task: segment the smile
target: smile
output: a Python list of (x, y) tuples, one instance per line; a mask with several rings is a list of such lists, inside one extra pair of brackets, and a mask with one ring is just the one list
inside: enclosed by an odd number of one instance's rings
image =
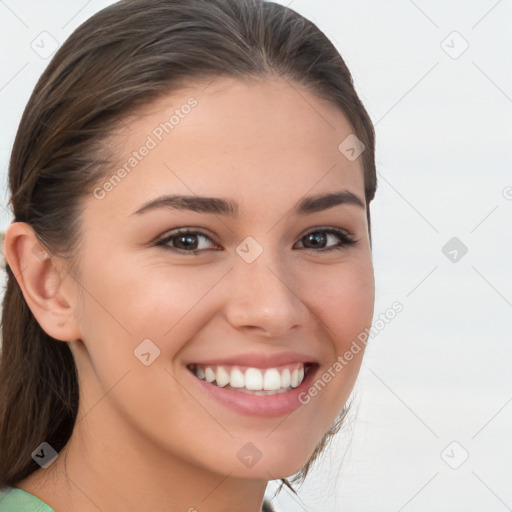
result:
[(197, 378), (219, 387), (229, 389), (243, 393), (261, 396), (284, 393), (298, 387), (303, 381), (311, 367), (309, 363), (298, 362), (277, 367), (260, 369), (255, 367), (246, 367), (235, 365), (209, 365), (191, 364), (187, 367)]

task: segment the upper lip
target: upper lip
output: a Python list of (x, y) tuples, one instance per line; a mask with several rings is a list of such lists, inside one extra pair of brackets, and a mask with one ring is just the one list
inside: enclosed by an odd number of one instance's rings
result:
[(199, 361), (194, 361), (188, 364), (193, 364), (207, 366), (219, 366), (223, 365), (232, 366), (243, 366), (259, 368), (271, 368), (298, 362), (307, 363), (317, 363), (316, 359), (310, 355), (296, 352), (283, 352), (275, 354), (267, 354), (260, 352), (252, 352), (228, 357), (218, 358)]

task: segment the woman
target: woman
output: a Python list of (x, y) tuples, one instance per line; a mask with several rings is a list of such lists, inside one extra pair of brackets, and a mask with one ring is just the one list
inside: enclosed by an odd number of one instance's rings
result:
[(269, 480), (302, 481), (331, 436), (340, 428), (365, 350), (359, 350), (341, 364), (358, 335), (371, 325), (374, 299), (369, 205), (376, 191), (373, 126), (353, 87), (351, 76), (337, 50), (317, 27), (287, 7), (259, 0), (124, 0), (101, 10), (78, 28), (59, 49), (38, 82), (23, 115), (13, 148), (9, 173), (14, 221), (6, 232), (3, 248), (9, 271), (2, 316), (3, 339), (0, 378), (0, 510), (75, 512), (136, 510), (247, 511), (273, 510), (263, 495)]

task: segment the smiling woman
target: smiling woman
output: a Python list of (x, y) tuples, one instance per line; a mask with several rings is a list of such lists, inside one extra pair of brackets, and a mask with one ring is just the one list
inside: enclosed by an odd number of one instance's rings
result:
[[(258, 0), (124, 0), (101, 10), (77, 29), (55, 55), (36, 86), (23, 115), (13, 147), (9, 174), (14, 221), (6, 232), (3, 246), (9, 278), (3, 304), (0, 376), (0, 502), (2, 512), (40, 510), (75, 512), (136, 510), (247, 511), (273, 510), (264, 495), (268, 481), (281, 479), (286, 486), (302, 482), (331, 437), (341, 428), (365, 350), (361, 350), (336, 374), (331, 368), (373, 320), (374, 290), (369, 206), (376, 189), (373, 126), (353, 87), (351, 76), (337, 50), (316, 26), (287, 7)], [(320, 379), (326, 384), (306, 401), (300, 398)]]

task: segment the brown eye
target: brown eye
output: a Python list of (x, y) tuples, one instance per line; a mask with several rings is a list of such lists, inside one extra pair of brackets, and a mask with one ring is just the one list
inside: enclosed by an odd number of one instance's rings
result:
[[(355, 240), (348, 234), (341, 230), (333, 228), (327, 229), (317, 229), (306, 234), (302, 239), (306, 249), (319, 249), (319, 252), (323, 252), (346, 247), (355, 243)], [(331, 246), (326, 248), (327, 243), (333, 239), (338, 239), (339, 243), (337, 245)]]
[(200, 252), (204, 251), (209, 248), (204, 246), (209, 244), (201, 243), (200, 240), (206, 240), (213, 243), (210, 237), (203, 233), (195, 231), (183, 230), (179, 230), (169, 234), (155, 245), (161, 246), (167, 249), (172, 250), (186, 254), (196, 255)]

